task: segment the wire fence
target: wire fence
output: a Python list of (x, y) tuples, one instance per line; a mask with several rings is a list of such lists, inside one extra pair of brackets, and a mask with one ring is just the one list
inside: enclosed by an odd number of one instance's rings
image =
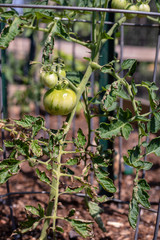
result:
[[(67, 10), (91, 11), (113, 13), (121, 13), (121, 14), (125, 13), (146, 14), (152, 16), (160, 17), (160, 13), (150, 12), (151, 13), (142, 12), (140, 13), (136, 11), (121, 10), (98, 8), (80, 7), (72, 6), (74, 7), (61, 6), (57, 6), (35, 5), (29, 4), (25, 5), (19, 4), (0, 4), (0, 9), (1, 7), (16, 8), (31, 8), (56, 10), (60, 11)], [(125, 57), (123, 56), (125, 44), (124, 41), (124, 34), (125, 26), (133, 27), (137, 27), (144, 28), (142, 27), (158, 28), (157, 42), (156, 44), (154, 65), (153, 76), (153, 82), (156, 83), (157, 81), (157, 70), (159, 62), (158, 57), (159, 57), (160, 41), (160, 28), (159, 24), (144, 24), (128, 23), (124, 23), (120, 28), (120, 63), (122, 63)], [(15, 229), (16, 225), (14, 217), (12, 202), (12, 196), (31, 194), (31, 195), (38, 194), (48, 194), (48, 191), (34, 191), (12, 192), (10, 189), (10, 185), (7, 181), (6, 188), (6, 194), (0, 195), (0, 200), (1, 204), (6, 204), (6, 198), (8, 199), (8, 203), (10, 211), (10, 217), (12, 224), (12, 228)], [(123, 204), (129, 204), (129, 202), (122, 199), (122, 163), (123, 165), (122, 156), (123, 140), (120, 136), (119, 141), (119, 153), (118, 186), (118, 199), (113, 198), (110, 202), (114, 202), (116, 204), (120, 207)], [(151, 208), (147, 210), (157, 215), (153, 239), (154, 240), (158, 239), (159, 226), (160, 220), (160, 202), (155, 202), (151, 201)], [(0, 78), (1, 82), (0, 86), (1, 104), (1, 118), (5, 118), (4, 114), (5, 110), (3, 104), (3, 99), (6, 92), (3, 91), (4, 87), (4, 83), (2, 80), (2, 64), (0, 64)], [(141, 211), (143, 208), (141, 205), (140, 208), (136, 230), (134, 240), (138, 239), (139, 228), (141, 217)], [(73, 67), (74, 69), (75, 57), (75, 46), (73, 42), (72, 49), (72, 59)], [(92, 75), (91, 80), (91, 95), (94, 91), (94, 83), (95, 85), (94, 75)], [(72, 136), (75, 137), (76, 119), (74, 119), (72, 127)], [(74, 19), (74, 22), (90, 23), (90, 21), (82, 19)], [(48, 114), (45, 118), (49, 128), (52, 121)], [(62, 121), (61, 117), (57, 116), (57, 129), (59, 126)], [(4, 153), (1, 159), (2, 160), (6, 158), (6, 151), (3, 145)], [(4, 54), (2, 49), (0, 52), (0, 59), (2, 59)], [(2, 142), (6, 139), (3, 131), (2, 130)], [(106, 21), (105, 24), (110, 25), (114, 24), (114, 22)], [(120, 107), (124, 106), (122, 98), (120, 102)], [(77, 197), (84, 197), (83, 194), (77, 194)], [(157, 206), (157, 210), (152, 208), (153, 205)], [(18, 235), (14, 237), (19, 240), (20, 236)], [(143, 171), (142, 178), (145, 176), (145, 171)], [(62, 21), (67, 21), (67, 18), (63, 18)], [(94, 122), (92, 122), (92, 126), (94, 127)], [(145, 157), (144, 161), (148, 160)], [(39, 110), (36, 111), (38, 114)]]

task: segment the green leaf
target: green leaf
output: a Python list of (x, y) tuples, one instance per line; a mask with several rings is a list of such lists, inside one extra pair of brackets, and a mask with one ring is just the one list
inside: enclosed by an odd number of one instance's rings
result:
[(149, 197), (148, 193), (145, 191), (140, 187), (139, 187), (137, 192), (136, 193), (136, 197), (138, 202), (143, 206), (147, 208), (151, 207), (150, 206), (149, 200), (148, 202)]
[(82, 187), (74, 187), (70, 188), (72, 187), (67, 187), (65, 191), (67, 193), (72, 193), (70, 194), (74, 193), (78, 193), (81, 192), (84, 188), (84, 186), (80, 186)]
[(160, 4), (159, 0), (156, 0), (156, 6), (159, 13), (160, 11)]
[(66, 30), (66, 29), (62, 23), (61, 21), (57, 21), (56, 27), (55, 34), (67, 41), (70, 41), (70, 39), (69, 35)]
[(72, 71), (71, 73), (70, 71), (66, 73), (66, 75), (67, 79), (73, 83), (73, 84), (78, 85), (80, 83), (83, 76), (81, 72), (76, 72)]
[(19, 169), (19, 164), (22, 163), (18, 160), (11, 158), (7, 159), (6, 159), (1, 162), (0, 163), (0, 184), (2, 184), (6, 182), (10, 177), (18, 173)]
[(27, 221), (21, 222), (20, 224), (20, 228), (17, 230), (21, 233), (25, 233), (34, 229), (38, 226), (39, 222), (41, 219), (39, 218), (35, 218), (28, 216), (28, 217)]
[(62, 233), (64, 233), (64, 229), (62, 227), (57, 225), (56, 227), (56, 231)]
[(79, 162), (78, 156), (77, 158), (75, 157), (76, 158), (72, 158), (66, 161), (68, 162), (64, 163), (67, 165), (77, 165)]
[(36, 171), (36, 173), (38, 177), (40, 180), (40, 181), (44, 182), (49, 185), (51, 184), (51, 182), (49, 178), (47, 177), (46, 173), (41, 171), (37, 168)]
[(0, 14), (1, 18), (6, 18), (7, 19), (12, 18), (16, 16), (18, 17), (18, 13), (14, 10), (10, 10), (12, 11), (7, 11)]
[[(127, 164), (129, 163), (130, 166), (134, 166), (135, 162), (137, 162), (140, 158), (141, 157), (140, 154), (141, 153), (140, 148), (139, 146), (134, 146), (132, 150), (128, 150), (128, 157), (129, 155), (128, 159), (128, 163)], [(125, 160), (126, 160), (125, 156), (124, 159)]]
[(131, 84), (132, 90), (133, 95), (136, 95), (138, 91), (138, 90), (135, 84), (135, 82), (132, 78)]
[(39, 146), (38, 141), (37, 139), (33, 140), (32, 140), (30, 144), (30, 147), (32, 151), (35, 156), (39, 157), (43, 155), (42, 148)]
[(89, 211), (94, 220), (96, 221), (99, 227), (102, 231), (106, 232), (106, 229), (101, 218), (100, 213), (102, 213), (102, 210), (97, 203), (90, 201), (88, 203)]
[(151, 168), (153, 164), (151, 162), (143, 161), (139, 160), (139, 161), (134, 162), (132, 166), (139, 169), (148, 170)]
[(155, 133), (157, 133), (160, 129), (160, 118), (155, 117), (157, 116), (152, 116), (151, 121), (150, 119), (150, 123), (149, 121), (147, 126), (148, 132)]
[(146, 148), (146, 153), (147, 155), (153, 153), (157, 156), (160, 156), (160, 137), (158, 137), (153, 139), (152, 139)]
[(130, 98), (126, 91), (123, 89), (123, 86), (119, 85), (117, 90), (115, 90), (115, 92), (116, 96), (117, 96), (121, 98), (126, 100), (130, 100)]
[(27, 205), (26, 207), (25, 205), (25, 209), (34, 215), (40, 216), (39, 215), (39, 211), (36, 207), (29, 205)]
[(78, 148), (83, 148), (85, 146), (86, 142), (86, 138), (82, 131), (82, 129), (79, 129), (77, 134), (77, 138), (72, 140), (74, 141), (74, 143), (77, 147)]
[(7, 158), (9, 159), (4, 159), (4, 160), (0, 162), (0, 167), (1, 169), (4, 168), (8, 168), (6, 167), (11, 168), (15, 166), (15, 165), (19, 165), (21, 163), (20, 160), (19, 160), (12, 158)]
[(122, 135), (127, 141), (130, 135), (133, 130), (132, 126), (130, 126), (132, 125), (128, 123), (126, 124), (122, 127)]
[(72, 208), (69, 212), (67, 217), (69, 218), (73, 216), (74, 216), (75, 212), (76, 212), (75, 208)]
[(94, 223), (91, 221), (87, 221), (79, 219), (66, 219), (71, 225), (76, 232), (80, 234), (83, 238), (91, 237), (92, 235), (91, 230), (92, 230), (90, 226), (90, 225)]
[(32, 126), (32, 137), (36, 136), (39, 131), (41, 130), (44, 125), (44, 119), (42, 118), (38, 118), (34, 123)]
[(8, 169), (1, 169), (0, 172), (0, 184), (2, 184), (8, 181), (8, 180), (12, 175), (9, 171), (8, 173)]
[(145, 179), (140, 179), (138, 182), (138, 187), (144, 190), (150, 190), (150, 186), (149, 185), (146, 181)]
[(28, 157), (29, 155), (29, 145), (25, 142), (20, 139), (13, 139), (13, 141), (4, 141), (5, 146), (11, 148), (15, 148), (21, 155), (26, 156)]
[(137, 63), (138, 62), (134, 59), (126, 59), (128, 60), (124, 60), (121, 67), (122, 67), (123, 70), (125, 70), (129, 69), (128, 74), (130, 76), (132, 76), (134, 73), (136, 69)]
[(9, 26), (7, 26), (2, 30), (0, 38), (0, 48), (4, 49), (8, 47), (10, 42), (18, 35), (22, 32), (22, 28), (24, 23), (25, 25), (26, 21), (19, 19), (21, 18), (15, 17), (11, 25)]
[(136, 228), (137, 220), (139, 212), (139, 209), (137, 200), (133, 197), (133, 199), (131, 201), (129, 205), (129, 214), (128, 216), (129, 222), (132, 228), (134, 229)]
[(148, 122), (151, 121), (149, 119), (143, 116), (139, 115), (137, 116), (135, 116), (134, 121)]
[(25, 142), (22, 141), (24, 140), (16, 139), (18, 140), (13, 140), (13, 141), (15, 145), (16, 150), (22, 155), (27, 156), (29, 156), (29, 145)]
[(95, 173), (97, 181), (103, 188), (105, 190), (109, 192), (114, 193), (116, 192), (116, 187), (114, 185), (113, 180), (108, 177), (105, 171), (103, 171), (99, 168), (97, 168), (96, 170), (95, 168)]

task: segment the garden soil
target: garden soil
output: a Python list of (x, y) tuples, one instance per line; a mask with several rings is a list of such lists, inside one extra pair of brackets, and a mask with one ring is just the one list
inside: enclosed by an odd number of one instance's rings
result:
[[(40, 182), (37, 177), (32, 168), (25, 164), (24, 164), (19, 174), (11, 179), (9, 183), (10, 192), (15, 192), (19, 194), (13, 194), (10, 199), (6, 197), (1, 198), (0, 211), (0, 240), (8, 240), (15, 239), (11, 236), (12, 230), (12, 222), (10, 218), (10, 211), (13, 211), (13, 215), (16, 227), (20, 221), (24, 222), (26, 219), (25, 205), (29, 205), (38, 206), (38, 203), (45, 207), (47, 206), (48, 198), (48, 194), (42, 193), (35, 193), (29, 194), (32, 192), (41, 192), (49, 190), (44, 183)], [(111, 201), (100, 204), (103, 211), (101, 215), (106, 231), (105, 233), (98, 227), (97, 223), (93, 223), (93, 237), (85, 238), (88, 240), (130, 240), (134, 239), (135, 231), (130, 226), (128, 220), (128, 203), (131, 197), (135, 173), (129, 175), (125, 174), (125, 170), (122, 162), (122, 168), (121, 183), (120, 187), (121, 191), (119, 193), (119, 177), (118, 173), (119, 165), (119, 154), (118, 150), (119, 146), (119, 139), (117, 138), (114, 144), (115, 151), (114, 166), (114, 181), (117, 188), (117, 192), (114, 196), (115, 199), (120, 199), (124, 202), (120, 204)], [(151, 205), (150, 211), (142, 208), (141, 211), (141, 217), (139, 227), (139, 231), (138, 240), (152, 240), (153, 238), (156, 220), (156, 211), (158, 206), (154, 203), (158, 203), (160, 195), (160, 162), (158, 158), (153, 155), (148, 158), (149, 161), (153, 162), (153, 167), (145, 173), (148, 182), (151, 188), (149, 192)], [(75, 218), (81, 218), (87, 220), (92, 220), (89, 214), (83, 197), (77, 196), (64, 195), (60, 197), (60, 201), (58, 207), (59, 215), (66, 216), (71, 208), (75, 208), (76, 210)], [(56, 236), (58, 240), (67, 240), (71, 239), (76, 240), (80, 240), (84, 239), (74, 232), (67, 223), (63, 221), (59, 221), (58, 223), (64, 230), (64, 234)], [(130, 149), (137, 144), (137, 133), (135, 130), (128, 141), (123, 141), (123, 154), (127, 154), (127, 149)], [(18, 237), (17, 239), (28, 240), (39, 240), (41, 225), (37, 229)], [(81, 113), (76, 119), (76, 128), (82, 127), (84, 133), (86, 128), (84, 117)], [(0, 194), (2, 195), (7, 193), (6, 183), (0, 187)], [(81, 170), (81, 165), (74, 168), (75, 173), (79, 173)], [(52, 233), (48, 232), (48, 239), (53, 239)], [(55, 125), (55, 119), (52, 119), (51, 123)], [(157, 239), (160, 239), (160, 231)], [(65, 181), (66, 185), (71, 183)], [(63, 191), (64, 183), (63, 184), (61, 191)], [(19, 193), (28, 192), (28, 193), (20, 194)], [(98, 124), (95, 121), (94, 125)], [(156, 136), (150, 136), (153, 138)]]

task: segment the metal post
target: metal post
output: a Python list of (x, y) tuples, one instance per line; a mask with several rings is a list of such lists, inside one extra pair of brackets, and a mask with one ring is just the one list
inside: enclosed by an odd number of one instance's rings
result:
[[(108, 40), (104, 45), (101, 50), (100, 55), (100, 65), (103, 65), (109, 62), (114, 59), (114, 44), (113, 40)], [(113, 82), (113, 77), (107, 74), (100, 73), (99, 83), (99, 87), (100, 89), (108, 84)], [(113, 149), (113, 144), (111, 141), (105, 140), (100, 140), (100, 143), (104, 151), (107, 149)], [(107, 13), (106, 17), (106, 21), (109, 21), (114, 22), (114, 14), (112, 13)], [(112, 180), (114, 180), (113, 164), (108, 167), (108, 171)], [(107, 118), (103, 116), (99, 118), (99, 122), (107, 122)], [(100, 189), (100, 194), (104, 194), (111, 195), (102, 189)], [(108, 25), (105, 25), (105, 29), (107, 33), (108, 30)], [(112, 155), (112, 159), (113, 161), (113, 157)]]

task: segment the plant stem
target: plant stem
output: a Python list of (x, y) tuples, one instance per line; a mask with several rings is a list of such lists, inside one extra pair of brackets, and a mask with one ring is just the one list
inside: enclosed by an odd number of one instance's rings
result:
[[(61, 172), (60, 170), (61, 168), (61, 164), (62, 148), (62, 144), (61, 142), (59, 149), (59, 154), (57, 158), (57, 165), (56, 163), (57, 168), (52, 170), (52, 186), (50, 191), (50, 195), (49, 204), (47, 209), (47, 213), (46, 216), (51, 216), (52, 214), (53, 209), (54, 209), (53, 218), (53, 225), (54, 237), (56, 240), (55, 235), (56, 222), (57, 216), (58, 201), (59, 193), (59, 188)], [(48, 219), (45, 219), (44, 225), (41, 233), (40, 240), (47, 240), (47, 234), (46, 232), (49, 226), (50, 222), (50, 218), (46, 218)], [(53, 165), (54, 167), (54, 163), (55, 159), (53, 159)], [(56, 173), (56, 178), (55, 176)], [(53, 200), (54, 198), (54, 202)]]
[(61, 163), (62, 149), (62, 145), (60, 145), (59, 154), (57, 160), (57, 165), (58, 163), (57, 170), (57, 176), (55, 190), (54, 206), (53, 221), (53, 229), (54, 239), (56, 239), (56, 235), (54, 234), (56, 234), (55, 229), (56, 231), (56, 223), (57, 215), (58, 205), (59, 189), (60, 180), (61, 172)]

